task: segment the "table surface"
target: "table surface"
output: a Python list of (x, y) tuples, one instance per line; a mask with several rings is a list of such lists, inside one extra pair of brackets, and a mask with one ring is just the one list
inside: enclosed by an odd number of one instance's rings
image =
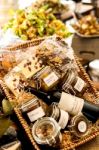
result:
[(81, 146), (75, 149), (78, 150), (99, 150), (99, 136), (94, 139), (88, 142)]

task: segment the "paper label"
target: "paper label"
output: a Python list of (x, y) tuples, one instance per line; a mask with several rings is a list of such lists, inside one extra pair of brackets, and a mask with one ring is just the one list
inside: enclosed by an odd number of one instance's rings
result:
[(43, 111), (42, 107), (40, 107), (28, 113), (27, 114), (31, 122), (33, 122), (42, 117), (45, 115), (44, 110)]
[(58, 123), (61, 128), (64, 129), (66, 126), (68, 122), (69, 118), (69, 117), (68, 113), (63, 110), (61, 110), (61, 115)]
[(81, 92), (85, 84), (85, 83), (82, 79), (78, 77), (77, 81), (74, 87), (77, 91)]
[(83, 121), (81, 121), (78, 125), (78, 127), (79, 131), (83, 133), (84, 132), (86, 132), (87, 128), (87, 126), (85, 122)]
[(47, 76), (47, 77), (43, 79), (44, 81), (47, 85), (49, 87), (52, 85), (59, 79), (57, 75), (53, 72), (52, 73)]
[(73, 96), (64, 92), (62, 92), (60, 100), (58, 104), (58, 107), (63, 110), (68, 112), (69, 113), (73, 115), (77, 115), (80, 111), (81, 112), (84, 105), (84, 100), (80, 98)]

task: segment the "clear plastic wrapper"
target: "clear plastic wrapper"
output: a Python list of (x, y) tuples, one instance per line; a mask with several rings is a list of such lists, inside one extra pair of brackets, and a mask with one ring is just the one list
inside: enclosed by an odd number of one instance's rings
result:
[(24, 85), (25, 87), (28, 83), (28, 80), (36, 73), (43, 68), (43, 65), (41, 65), (36, 57), (32, 55), (33, 56), (29, 58), (22, 61), (16, 66), (6, 75), (5, 74), (4, 80), (6, 84), (16, 97), (19, 97), (22, 90), (23, 88), (24, 90)]
[(72, 68), (76, 68), (77, 70), (77, 67), (74, 57), (73, 51), (71, 47), (69, 47), (65, 41), (66, 40), (60, 40), (55, 37), (51, 37), (51, 38), (46, 39), (37, 47), (36, 54), (37, 58), (42, 61), (43, 64), (48, 65), (56, 69), (58, 69), (56, 70), (64, 74), (65, 73), (67, 69)]
[(4, 78), (5, 83), (14, 94), (17, 98), (22, 88), (23, 90), (25, 85), (26, 86), (31, 83), (31, 81), (35, 83), (36, 88), (38, 88), (38, 80), (40, 84), (41, 84), (39, 88), (41, 88), (48, 91), (51, 90), (57, 86), (57, 84), (62, 81), (68, 69), (77, 69), (77, 66), (73, 55), (73, 51), (72, 48), (68, 47), (68, 45), (62, 40), (55, 37), (51, 37), (46, 39), (37, 46), (35, 47), (30, 47), (24, 50), (24, 52), (20, 51), (19, 52), (19, 57), (17, 57), (17, 60), (23, 60), (11, 70)]
[(28, 51), (27, 53), (27, 49), (25, 49), (21, 50), (21, 49), (14, 51), (7, 50), (1, 49), (0, 52), (0, 69), (5, 71), (6, 72), (10, 71), (13, 67), (17, 66), (21, 61), (30, 57), (32, 52), (33, 48), (29, 49), (28, 47)]

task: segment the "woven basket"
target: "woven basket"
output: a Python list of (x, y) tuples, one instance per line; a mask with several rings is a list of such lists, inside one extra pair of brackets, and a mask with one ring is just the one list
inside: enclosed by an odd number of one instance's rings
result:
[[(95, 122), (91, 128), (91, 131), (88, 135), (83, 138), (79, 138), (79, 139), (72, 136), (72, 135), (69, 131), (65, 131), (62, 133), (63, 137), (62, 144), (61, 142), (60, 148), (57, 149), (60, 150), (58, 149), (63, 150), (67, 150), (72, 149), (87, 142), (88, 141), (89, 141), (99, 135), (99, 119), (96, 123)], [(86, 91), (86, 92), (83, 97), (84, 98), (89, 101), (93, 102), (94, 103), (98, 103), (98, 98), (99, 96), (94, 86), (89, 78), (87, 74), (83, 68), (77, 56), (75, 56), (76, 61), (79, 68), (81, 77), (85, 80), (88, 85), (89, 85), (87, 90)], [(17, 102), (16, 104), (14, 108), (14, 110), (20, 122), (32, 144), (34, 149), (39, 150), (40, 150), (40, 149), (36, 142), (35, 142), (31, 133), (31, 131), (30, 127), (27, 123), (23, 117), (21, 112), (17, 107)], [(45, 38), (40, 38), (42, 39), (37, 39), (33, 41), (25, 42), (27, 43), (17, 45), (13, 47), (9, 48), (9, 50), (13, 50), (22, 49), (32, 46), (35, 46), (41, 43)], [(12, 97), (12, 95), (9, 91), (4, 82), (0, 80), (0, 82), (1, 86), (5, 93), (8, 99), (11, 103), (16, 102), (18, 101), (17, 100), (13, 95)]]

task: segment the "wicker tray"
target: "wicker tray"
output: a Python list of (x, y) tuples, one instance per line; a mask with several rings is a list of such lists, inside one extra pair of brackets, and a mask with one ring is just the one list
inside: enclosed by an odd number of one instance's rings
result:
[[(72, 149), (87, 142), (88, 141), (89, 141), (99, 135), (99, 120), (94, 124), (93, 125), (91, 129), (91, 131), (87, 136), (83, 138), (79, 138), (79, 139), (72, 136), (70, 132), (65, 131), (62, 133), (63, 137), (62, 143), (58, 149), (63, 150), (67, 150)], [(87, 74), (83, 68), (77, 56), (75, 56), (76, 61), (79, 68), (81, 77), (84, 79), (89, 86), (89, 87), (83, 97), (84, 98), (89, 101), (93, 102), (94, 103), (99, 103), (98, 98), (99, 96), (94, 86), (89, 78)], [(37, 145), (32, 136), (30, 127), (27, 123), (23, 117), (21, 112), (17, 107), (17, 103), (15, 103), (15, 105), (14, 110), (22, 126), (31, 142), (31, 145), (32, 143), (34, 149), (39, 150), (40, 150), (39, 146)], [(12, 50), (23, 49), (31, 46), (35, 46), (42, 42), (44, 39), (43, 37), (42, 39), (38, 39), (33, 41), (26, 42), (25, 44), (20, 44), (14, 47), (11, 47), (10, 50)], [(16, 102), (17, 102), (17, 99), (10, 93), (5, 84), (1, 79), (0, 82), (1, 86), (5, 93), (8, 99), (11, 103)]]

